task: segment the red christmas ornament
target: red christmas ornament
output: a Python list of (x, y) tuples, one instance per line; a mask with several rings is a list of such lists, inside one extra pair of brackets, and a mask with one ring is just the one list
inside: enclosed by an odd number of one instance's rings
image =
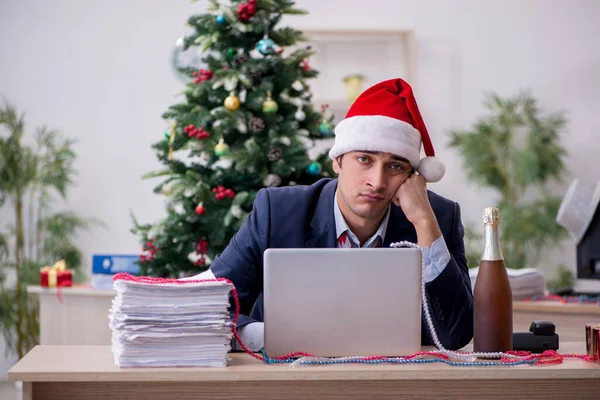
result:
[(194, 80), (194, 84), (197, 84), (202, 82), (207, 81), (212, 79), (213, 75), (212, 71), (203, 69), (198, 70), (200, 71), (194, 71), (192, 75), (197, 78)]
[(212, 191), (215, 195), (216, 200), (222, 200), (226, 197), (232, 198), (235, 196), (235, 192), (232, 189), (226, 188), (222, 186), (216, 186), (218, 187), (212, 189)]
[(206, 253), (208, 249), (208, 243), (205, 239), (201, 239), (197, 244), (196, 251), (198, 253), (206, 254)]
[(201, 216), (204, 215), (205, 211), (205, 207), (203, 205), (199, 204), (195, 209), (196, 214)]
[(238, 16), (241, 21), (245, 23), (247, 23), (256, 12), (256, 0), (248, 0), (248, 2), (238, 5)]
[(210, 137), (210, 134), (203, 129), (202, 128), (198, 128), (191, 124), (187, 125), (189, 126), (184, 127), (184, 133), (185, 133), (191, 138), (195, 138), (199, 140), (201, 140)]
[(303, 59), (302, 63), (301, 64), (302, 69), (304, 72), (308, 72), (310, 71), (310, 67), (308, 61), (308, 59)]

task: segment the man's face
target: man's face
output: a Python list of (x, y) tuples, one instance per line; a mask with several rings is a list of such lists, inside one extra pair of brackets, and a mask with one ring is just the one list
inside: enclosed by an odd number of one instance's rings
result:
[(333, 162), (334, 171), (338, 174), (338, 189), (345, 204), (353, 213), (362, 218), (369, 219), (382, 217), (400, 186), (412, 173), (412, 167), (406, 159), (388, 153), (376, 152), (357, 151), (344, 154), (342, 158), (338, 157)]

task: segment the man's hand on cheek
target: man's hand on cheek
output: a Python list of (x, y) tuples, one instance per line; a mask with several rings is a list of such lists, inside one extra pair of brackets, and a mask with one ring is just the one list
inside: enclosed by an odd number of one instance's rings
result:
[(397, 206), (401, 207), (407, 218), (415, 227), (418, 237), (420, 246), (425, 246), (429, 247), (441, 234), (435, 215), (431, 207), (427, 193), (426, 183), (424, 177), (417, 174), (413, 174), (400, 186), (395, 195), (393, 201)]
[(413, 174), (399, 187), (394, 198), (394, 202), (397, 206), (401, 207), (409, 221), (415, 225), (425, 219), (435, 218), (428, 199), (425, 179), (421, 175)]

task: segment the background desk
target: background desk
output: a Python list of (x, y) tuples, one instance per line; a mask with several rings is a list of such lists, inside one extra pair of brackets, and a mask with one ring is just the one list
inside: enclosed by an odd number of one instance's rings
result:
[[(108, 313), (113, 298), (116, 294), (115, 290), (109, 289), (103, 290), (81, 287), (62, 288), (60, 292), (63, 302), (59, 301), (56, 295), (56, 289), (50, 289), (37, 286), (28, 287), (28, 293), (39, 295), (40, 307), (40, 345), (111, 345), (111, 332), (108, 325)], [(556, 302), (533, 302), (513, 301), (513, 331), (528, 331), (531, 321), (538, 319), (549, 319), (556, 323), (561, 342), (576, 342), (585, 340), (584, 325), (589, 322), (600, 322), (600, 306), (595, 305), (563, 304)]]
[[(563, 364), (540, 367), (523, 366), (507, 367), (453, 367), (443, 364), (378, 365), (341, 365), (292, 367), (288, 365), (267, 365), (244, 354), (233, 354), (230, 366), (223, 368), (188, 368), (118, 369), (114, 366), (110, 346), (37, 346), (9, 371), (9, 379), (24, 381), (23, 400), (122, 399), (173, 399), (182, 400), (208, 398), (235, 399), (312, 399), (420, 398), (499, 399), (515, 398), (571, 399), (597, 399), (600, 392), (600, 365), (577, 360), (566, 360)], [(562, 343), (560, 352), (585, 352), (585, 343)]]
[(584, 327), (586, 323), (595, 322), (600, 322), (600, 306), (593, 304), (563, 303), (556, 301), (513, 301), (513, 330), (516, 332), (528, 331), (531, 321), (536, 320), (550, 320), (554, 322), (561, 342), (577, 342), (585, 340), (585, 331)]
[(117, 291), (110, 289), (97, 289), (85, 287), (65, 287), (60, 289), (61, 302), (57, 296), (56, 288), (44, 288), (40, 286), (28, 286), (28, 293), (38, 295), (40, 307), (40, 345), (111, 345), (111, 331), (109, 326), (108, 313)]

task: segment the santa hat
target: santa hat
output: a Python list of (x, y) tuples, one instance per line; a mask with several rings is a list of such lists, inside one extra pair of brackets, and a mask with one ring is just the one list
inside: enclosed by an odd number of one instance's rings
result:
[[(398, 78), (381, 82), (369, 88), (360, 95), (351, 106), (344, 120), (338, 123), (335, 129), (335, 142), (328, 155), (333, 159), (347, 152), (356, 151), (375, 151), (391, 153), (407, 159), (413, 168), (429, 182), (438, 182), (445, 173), (445, 165), (437, 158), (424, 122), (421, 116), (411, 86), (403, 80)], [(420, 152), (422, 142), (426, 157), (421, 159)]]

